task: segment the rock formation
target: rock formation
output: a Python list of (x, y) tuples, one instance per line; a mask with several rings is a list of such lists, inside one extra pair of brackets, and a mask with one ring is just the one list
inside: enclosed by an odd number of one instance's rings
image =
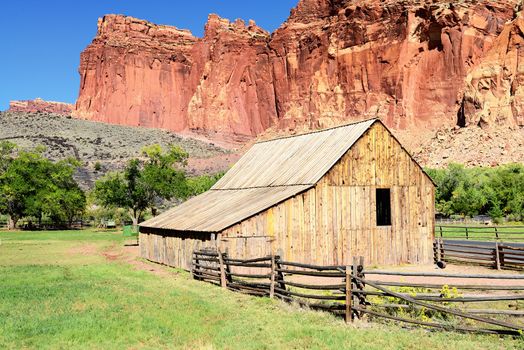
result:
[(277, 82), (279, 118), (299, 121), (319, 119), (328, 121), (334, 118), (353, 118), (357, 116), (380, 116), (388, 126), (399, 129), (426, 127), (432, 129), (443, 124), (455, 124), (459, 101), (459, 95), (464, 85), (464, 79), (468, 71), (480, 61), (504, 27), (504, 23), (514, 17), (514, 2), (465, 1), (458, 4), (440, 1), (428, 2), (404, 1), (343, 1), (303, 0), (292, 13), (290, 18), (273, 36), (271, 46), (277, 54), (274, 63), (275, 69), (289, 77)]
[(97, 36), (82, 54), (80, 67), (81, 85), (74, 115), (81, 118), (120, 124), (158, 127), (179, 132), (197, 132), (215, 140), (226, 139), (240, 141), (255, 137), (269, 128), (292, 130), (299, 126), (322, 127), (345, 121), (378, 116), (395, 129), (433, 129), (469, 122), (524, 124), (521, 114), (519, 55), (519, 44), (522, 40), (521, 19), (516, 19), (518, 0), (482, 1), (467, 0), (460, 3), (388, 0), (301, 0), (286, 22), (271, 35), (251, 22), (247, 25), (241, 20), (231, 22), (210, 14), (203, 38), (196, 38), (187, 31), (119, 15), (108, 15), (99, 20)]
[(497, 125), (524, 126), (524, 15), (520, 12), (516, 19), (506, 24), (502, 32), (496, 39), (490, 50), (483, 57), (481, 62), (467, 75), (462, 107), (459, 111), (459, 123), (464, 126), (469, 125), (488, 126)]
[(62, 102), (46, 101), (40, 98), (37, 98), (33, 100), (16, 101), (10, 101), (9, 106), (8, 112), (31, 113), (49, 113), (61, 115), (71, 115), (74, 107), (72, 104), (64, 103)]
[(267, 44), (270, 35), (251, 22), (246, 26), (240, 19), (233, 23), (210, 14), (203, 39), (196, 39), (190, 32), (172, 27), (155, 25), (143, 20), (115, 15), (109, 15), (99, 20), (97, 37), (82, 54), (80, 67), (81, 81), (80, 93), (76, 105), (75, 116), (87, 119), (119, 124), (162, 128), (178, 132), (188, 130), (205, 133), (243, 138), (250, 137), (262, 132), (276, 121), (275, 102)]

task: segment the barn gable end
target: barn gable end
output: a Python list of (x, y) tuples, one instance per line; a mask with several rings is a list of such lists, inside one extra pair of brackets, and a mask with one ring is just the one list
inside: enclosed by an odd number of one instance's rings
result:
[[(275, 252), (290, 260), (323, 265), (344, 264), (351, 263), (352, 256), (363, 256), (367, 262), (378, 264), (427, 263), (431, 261), (434, 224), (434, 186), (431, 180), (391, 134), (381, 123), (374, 123), (314, 187), (266, 210), (223, 231), (220, 241), (221, 248), (236, 256), (248, 250), (247, 256), (259, 256)], [(389, 188), (391, 192), (391, 225), (383, 227), (376, 226), (375, 207), (375, 188)], [(254, 235), (259, 237), (256, 244), (245, 244)]]

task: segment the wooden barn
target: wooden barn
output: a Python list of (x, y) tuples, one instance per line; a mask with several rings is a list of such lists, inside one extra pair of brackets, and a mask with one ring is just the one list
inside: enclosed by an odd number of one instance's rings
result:
[(285, 260), (322, 265), (341, 265), (351, 263), (353, 256), (364, 256), (367, 264), (392, 265), (406, 263), (429, 263), (432, 259), (432, 244), (434, 237), (434, 183), (383, 124), (380, 120), (374, 119), (310, 133), (256, 143), (210, 190), (182, 204), (140, 224), (140, 246), (142, 258), (189, 270), (193, 250), (209, 247), (217, 247), (235, 258), (261, 257), (272, 253), (281, 255)]

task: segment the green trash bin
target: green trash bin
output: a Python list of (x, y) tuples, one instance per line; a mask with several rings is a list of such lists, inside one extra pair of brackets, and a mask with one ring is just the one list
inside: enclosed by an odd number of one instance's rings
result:
[(131, 225), (127, 225), (123, 227), (123, 236), (127, 237), (131, 237), (138, 236), (138, 231)]

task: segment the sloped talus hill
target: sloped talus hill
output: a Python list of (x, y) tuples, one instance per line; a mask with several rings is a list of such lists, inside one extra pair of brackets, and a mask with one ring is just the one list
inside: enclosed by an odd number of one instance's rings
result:
[(271, 35), (252, 22), (229, 21), (210, 14), (203, 38), (196, 38), (188, 31), (119, 15), (107, 15), (99, 20), (97, 36), (81, 55), (81, 86), (74, 113), (76, 117), (111, 123), (138, 126), (159, 127), (178, 132), (198, 132), (212, 139), (243, 141), (253, 138), (271, 128), (278, 130), (293, 130), (298, 127), (318, 128), (352, 120), (378, 116), (390, 127), (399, 130), (435, 130), (443, 126), (466, 125), (472, 124), (522, 126), (519, 59), (524, 52), (516, 48), (522, 37), (518, 0), (451, 2), (447, 1), (301, 0), (291, 12), (287, 21)]
[(170, 144), (180, 146), (188, 152), (190, 157), (187, 170), (191, 176), (206, 173), (213, 173), (224, 170), (238, 157), (230, 152), (212, 144), (186, 137), (182, 137), (171, 132), (156, 129), (142, 128), (114, 125), (104, 123), (67, 118), (61, 115), (45, 113), (0, 112), (0, 141), (5, 140), (13, 142), (23, 149), (32, 149), (39, 144), (46, 147), (45, 156), (51, 159), (56, 160), (72, 157), (80, 161), (81, 165), (77, 177), (84, 188), (91, 188), (95, 180), (109, 171), (122, 170), (129, 159), (140, 157), (142, 147), (158, 143), (166, 149)]

